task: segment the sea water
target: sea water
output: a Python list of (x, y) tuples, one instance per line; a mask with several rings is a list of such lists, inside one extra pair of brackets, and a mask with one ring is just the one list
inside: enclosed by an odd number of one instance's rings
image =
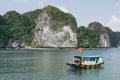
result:
[[(120, 80), (120, 49), (114, 48), (110, 49), (106, 49), (88, 50), (84, 50), (81, 52), (76, 51), (78, 50), (0, 50), (0, 80)], [(74, 55), (80, 55), (84, 56), (93, 55), (100, 55), (103, 57), (104, 63), (100, 68), (94, 69), (74, 69), (66, 65), (66, 61), (67, 62), (72, 60)]]

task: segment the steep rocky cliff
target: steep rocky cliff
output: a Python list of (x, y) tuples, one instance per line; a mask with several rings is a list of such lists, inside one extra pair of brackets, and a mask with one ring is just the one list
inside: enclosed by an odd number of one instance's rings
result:
[(120, 32), (116, 32), (112, 31), (109, 27), (104, 27), (107, 31), (110, 39), (111, 47), (119, 47), (120, 36)]
[(117, 41), (117, 43), (116, 47), (119, 47), (120, 49), (120, 32), (115, 32)]
[[(21, 14), (15, 11), (10, 11), (6, 12), (2, 17), (0, 14), (0, 48), (14, 48), (37, 47), (78, 47), (76, 46), (85, 47), (120, 47), (120, 32), (115, 32), (110, 29), (106, 27), (103, 27), (102, 24), (101, 24), (97, 22), (93, 22), (88, 25), (88, 29), (84, 28), (78, 28), (77, 26), (76, 19), (71, 14), (62, 12), (62, 11), (55, 7), (51, 6), (48, 6), (42, 9), (38, 9)], [(95, 31), (90, 31), (93, 30)], [(76, 34), (77, 32), (77, 36)]]
[(110, 44), (109, 36), (106, 30), (103, 26), (103, 25), (97, 22), (93, 22), (89, 24), (87, 28), (91, 30), (97, 31), (98, 32), (100, 37), (99, 38), (99, 43), (98, 47), (111, 47), (111, 42)]
[(77, 37), (75, 31), (75, 29), (77, 26), (75, 19), (71, 14), (65, 13), (61, 11), (57, 8), (50, 6), (46, 6), (48, 7), (45, 7), (39, 15), (37, 19), (36, 20), (36, 26), (34, 32), (34, 39), (32, 43), (32, 47), (77, 47)]

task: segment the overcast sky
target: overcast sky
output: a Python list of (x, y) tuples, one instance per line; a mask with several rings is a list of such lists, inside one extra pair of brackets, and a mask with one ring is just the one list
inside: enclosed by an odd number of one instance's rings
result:
[(40, 9), (48, 5), (50, 5), (55, 6), (59, 8), (65, 12), (69, 12), (69, 13), (73, 14), (76, 19), (78, 26), (87, 26), (90, 22), (94, 22), (95, 21), (99, 22), (103, 25), (105, 26), (109, 26), (113, 31), (120, 31), (120, 0), (0, 0), (0, 14), (2, 15), (6, 13), (7, 11), (14, 10), (20, 13), (22, 13), (37, 9)]

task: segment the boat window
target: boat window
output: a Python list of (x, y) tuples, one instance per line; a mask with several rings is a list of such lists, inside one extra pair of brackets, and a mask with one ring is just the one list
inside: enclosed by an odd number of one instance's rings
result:
[(95, 58), (91, 58), (91, 61), (95, 61)]
[(96, 64), (98, 61), (99, 57), (97, 57)]
[(83, 61), (90, 61), (90, 58), (83, 58)]
[(93, 61), (97, 60), (95, 59), (97, 58), (93, 58)]

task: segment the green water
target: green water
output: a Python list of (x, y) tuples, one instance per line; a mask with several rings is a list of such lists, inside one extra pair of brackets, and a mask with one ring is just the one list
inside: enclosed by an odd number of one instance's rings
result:
[[(47, 51), (41, 50), (42, 51), (38, 50), (0, 50), (0, 80), (120, 80), (120, 49), (105, 49), (103, 50), (83, 50), (83, 52), (81, 53), (77, 52), (77, 50), (45, 50)], [(106, 63), (102, 65), (101, 68), (97, 69), (93, 69), (81, 70), (73, 69), (66, 65), (66, 62), (72, 60), (72, 56), (76, 55), (102, 55), (105, 62)]]

